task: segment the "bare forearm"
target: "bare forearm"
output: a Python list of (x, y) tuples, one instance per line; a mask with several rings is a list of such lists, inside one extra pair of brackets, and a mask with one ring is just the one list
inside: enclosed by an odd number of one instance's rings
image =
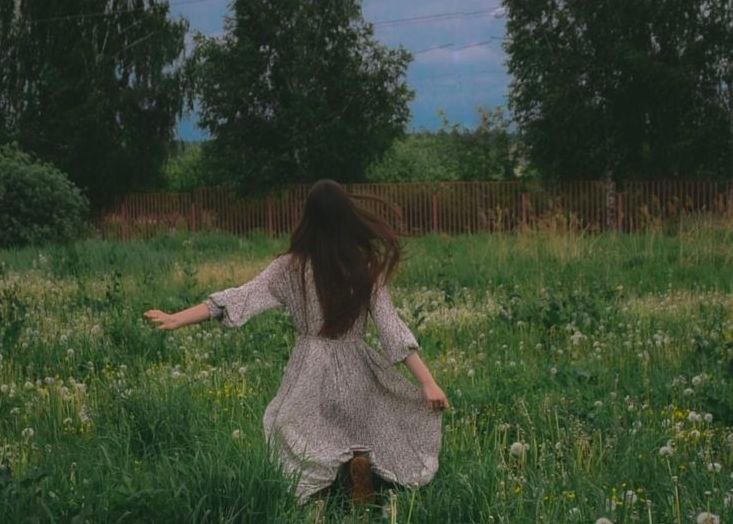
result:
[(435, 381), (432, 376), (426, 365), (424, 364), (417, 351), (412, 351), (404, 361), (403, 361), (419, 383), (423, 385), (435, 384)]
[(156, 325), (157, 329), (166, 330), (173, 330), (191, 324), (197, 323), (209, 319), (211, 314), (205, 302), (175, 313), (171, 314), (155, 309), (148, 310), (142, 315)]
[(206, 303), (200, 303), (200, 304), (172, 314), (172, 316), (175, 321), (177, 327), (182, 327), (187, 325), (201, 322), (210, 318), (210, 313)]

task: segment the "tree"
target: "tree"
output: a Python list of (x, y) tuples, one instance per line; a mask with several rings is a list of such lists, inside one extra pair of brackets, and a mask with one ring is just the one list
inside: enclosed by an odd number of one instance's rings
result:
[(306, 182), (325, 177), (351, 182), (362, 180), (367, 165), (382, 156), (395, 138), (401, 136), (409, 116), (408, 103), (414, 94), (404, 83), (405, 71), (411, 56), (404, 48), (388, 49), (375, 41), (372, 26), (363, 20), (357, 0), (308, 0), (293, 2), (267, 0), (236, 0), (233, 4), (233, 15), (226, 20), (226, 35), (220, 39), (196, 36), (197, 46), (190, 69), (200, 104), (200, 126), (208, 130), (213, 139), (203, 147), (206, 161), (222, 181), (232, 181), (241, 192), (260, 191), (281, 183)]
[(424, 132), (412, 133), (395, 141), (381, 160), (370, 165), (367, 171), (368, 181), (385, 182), (467, 180), (503, 180), (528, 175), (521, 172), (521, 149), (513, 133), (509, 132), (509, 122), (500, 106), (491, 110), (478, 106), (479, 124), (474, 128), (468, 128), (459, 123), (451, 123), (444, 111), (438, 111), (443, 123), (437, 132)]
[(635, 0), (583, 2), (559, 0), (507, 1), (508, 68), (513, 77), (509, 102), (534, 162), (550, 178), (597, 178), (613, 172), (613, 178), (640, 177), (732, 176), (733, 172), (733, 69), (729, 66), (733, 51), (733, 2), (729, 0)]
[(502, 180), (514, 178), (518, 163), (517, 146), (515, 138), (509, 130), (510, 123), (505, 116), (501, 107), (496, 107), (492, 110), (482, 107), (477, 107), (479, 122), (475, 129), (470, 129), (458, 123), (451, 124), (444, 113), (441, 113), (442, 125), (437, 135), (445, 144), (444, 148), (454, 164), (462, 180)]
[(19, 150), (16, 144), (0, 145), (0, 248), (21, 247), (30, 244), (38, 245), (50, 242), (66, 242), (83, 236), (86, 232), (86, 222), (89, 202), (69, 180), (67, 176), (54, 167), (38, 161), (31, 156)]
[(150, 0), (0, 0), (0, 141), (18, 141), (22, 148), (59, 167), (91, 200), (95, 208), (105, 204), (117, 193), (154, 187), (162, 181), (161, 166), (165, 159), (184, 100), (184, 88), (179, 64), (183, 51), (187, 22), (169, 20), (167, 3)]

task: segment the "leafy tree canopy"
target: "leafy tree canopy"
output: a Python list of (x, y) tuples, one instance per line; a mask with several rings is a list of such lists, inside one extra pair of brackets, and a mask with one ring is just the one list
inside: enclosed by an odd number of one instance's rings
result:
[(161, 165), (165, 159), (184, 100), (184, 87), (179, 65), (183, 52), (187, 21), (170, 21), (168, 3), (155, 0), (0, 0), (0, 142), (17, 141), (21, 147), (58, 166), (85, 192), (95, 206), (101, 205), (117, 193), (154, 187), (162, 178)]
[(232, 5), (233, 15), (227, 20), (225, 36), (220, 39), (197, 36), (197, 46), (190, 70), (200, 102), (200, 125), (209, 131), (213, 140), (204, 147), (205, 160), (221, 181), (233, 181), (242, 192), (260, 191), (281, 183), (307, 182), (326, 177), (348, 182), (363, 180), (366, 167), (388, 149), (394, 139), (402, 134), (409, 116), (408, 103), (414, 95), (404, 82), (405, 71), (411, 56), (404, 48), (390, 49), (375, 41), (372, 26), (363, 20), (359, 1), (352, 0), (306, 0), (298, 2), (267, 0), (235, 0)]
[(733, 3), (729, 0), (599, 0), (591, 2), (556, 0), (504, 0), (508, 12), (507, 37), (508, 66), (513, 78), (509, 102), (534, 162), (546, 176), (562, 178), (587, 178), (604, 176), (610, 172), (616, 177), (656, 177), (733, 176)]

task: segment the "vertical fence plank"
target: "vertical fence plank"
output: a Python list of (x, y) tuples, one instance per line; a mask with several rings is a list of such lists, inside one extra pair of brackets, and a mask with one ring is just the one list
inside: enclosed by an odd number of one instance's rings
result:
[[(380, 184), (351, 184), (348, 189), (356, 194), (376, 195), (387, 202), (388, 207), (370, 200), (360, 200), (360, 204), (386, 219), (402, 235), (412, 236), (428, 233), (464, 234), (485, 231), (510, 231), (518, 228), (537, 227), (545, 217), (550, 218), (559, 211), (569, 223), (575, 219), (575, 226), (586, 231), (603, 231), (608, 220), (606, 187), (604, 181), (575, 181), (562, 184), (548, 184), (528, 191), (517, 181), (460, 181)], [(304, 183), (285, 187), (258, 199), (237, 197), (229, 188), (221, 186), (201, 188), (189, 193), (132, 193), (120, 196), (115, 204), (95, 217), (94, 222), (104, 237), (111, 236), (126, 240), (136, 237), (148, 238), (162, 230), (171, 230), (181, 226), (194, 231), (212, 229), (243, 236), (259, 230), (271, 237), (289, 233), (298, 224), (309, 187)], [(616, 190), (616, 229), (629, 232), (649, 226), (652, 222), (694, 213), (733, 213), (733, 182), (666, 180), (624, 181)]]

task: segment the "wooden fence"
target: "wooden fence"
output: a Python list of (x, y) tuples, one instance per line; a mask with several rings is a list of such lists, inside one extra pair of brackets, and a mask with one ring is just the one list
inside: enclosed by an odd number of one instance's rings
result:
[[(393, 204), (390, 209), (366, 199), (359, 203), (387, 218), (400, 234), (413, 236), (428, 233), (460, 234), (464, 233), (510, 231), (522, 228), (560, 227), (595, 232), (609, 230), (634, 231), (690, 214), (705, 214), (733, 218), (733, 182), (709, 181), (636, 181), (612, 184), (601, 181), (578, 181), (551, 185), (490, 181), (417, 183), (343, 184), (352, 193), (378, 196)], [(137, 193), (124, 195), (114, 207), (98, 215), (95, 222), (102, 236), (125, 239), (151, 236), (163, 230), (217, 230), (243, 235), (259, 232), (272, 236), (288, 234), (297, 223), (310, 185), (290, 185), (260, 198), (237, 198), (232, 190), (222, 187), (207, 187), (184, 193)]]

